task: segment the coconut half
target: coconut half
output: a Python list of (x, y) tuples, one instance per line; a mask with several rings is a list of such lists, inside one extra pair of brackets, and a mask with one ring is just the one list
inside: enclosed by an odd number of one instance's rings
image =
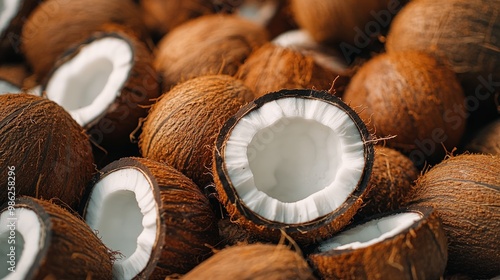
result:
[(66, 210), (45, 200), (40, 200), (29, 197), (22, 197), (5, 204), (3, 209), (0, 213), (0, 259), (2, 266), (0, 273), (0, 278), (5, 280), (22, 279), (47, 279), (47, 277), (74, 279), (84, 279), (90, 277), (94, 279), (111, 279), (112, 257), (110, 252), (83, 221)]
[(110, 164), (101, 170), (101, 174), (94, 178), (89, 196), (83, 213), (86, 223), (97, 232), (106, 246), (119, 253), (113, 266), (113, 279), (149, 278), (164, 278), (169, 274), (186, 272), (210, 255), (210, 248), (204, 244), (215, 244), (218, 235), (215, 218), (208, 201), (194, 183), (169, 166), (149, 160), (137, 158), (124, 158)]
[(447, 240), (441, 224), (438, 218), (431, 207), (421, 207), (398, 210), (375, 216), (355, 225), (329, 239), (320, 242), (308, 257), (309, 261), (319, 275), (325, 279), (438, 279), (444, 274), (447, 258)]
[(217, 139), (214, 162), (214, 172), (217, 192), (220, 200), (226, 208), (233, 221), (267, 238), (276, 239), (280, 237), (280, 230), (284, 230), (299, 241), (305, 242), (327, 237), (345, 226), (356, 212), (362, 203), (360, 197), (364, 192), (370, 175), (373, 162), (373, 146), (365, 126), (354, 111), (338, 98), (326, 92), (310, 90), (283, 90), (278, 92), (268, 94), (243, 107), (235, 116), (225, 123)]
[(144, 44), (126, 31), (114, 26), (104, 27), (105, 31), (96, 33), (67, 53), (65, 57), (61, 58), (44, 85), (45, 96), (65, 108), (80, 125), (86, 128), (95, 143), (104, 147), (124, 145), (131, 142), (129, 135), (138, 127), (139, 118), (147, 116), (147, 109), (143, 107), (152, 104), (151, 99), (158, 97), (160, 93), (158, 78), (152, 64), (152, 55)]

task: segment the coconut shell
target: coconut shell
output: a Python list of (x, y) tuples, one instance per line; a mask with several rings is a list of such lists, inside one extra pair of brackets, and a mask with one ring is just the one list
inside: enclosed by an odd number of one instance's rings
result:
[(264, 45), (250, 55), (250, 56), (240, 68), (236, 76), (244, 81), (246, 85), (254, 91), (256, 99), (268, 93), (284, 89), (305, 89), (328, 90), (333, 87), (337, 95), (342, 96), (346, 86), (351, 78), (346, 75), (329, 70), (319, 65), (315, 60), (313, 56), (303, 54), (299, 51), (269, 43)]
[[(124, 41), (129, 45), (132, 53), (132, 65), (127, 79), (122, 86), (114, 102), (96, 119), (84, 125), (84, 127), (91, 138), (92, 143), (106, 150), (127, 149), (132, 146), (130, 135), (138, 128), (140, 119), (146, 117), (149, 106), (153, 103), (155, 98), (159, 97), (161, 92), (161, 87), (158, 75), (153, 65), (153, 57), (151, 52), (144, 43), (134, 36), (131, 30), (117, 25), (109, 24), (99, 27), (100, 31), (95, 32), (84, 40), (79, 42), (74, 48), (67, 50), (66, 54), (57, 61), (48, 78), (42, 85), (42, 90), (44, 91), (55, 71), (65, 63), (77, 56), (82, 49), (93, 42), (106, 38), (116, 38)], [(71, 91), (65, 94), (72, 95)], [(45, 92), (45, 96), (49, 97)]]
[(29, 72), (27, 68), (24, 64), (8, 64), (4, 65), (0, 65), (0, 81), (6, 82), (20, 89), (23, 87), (24, 81), (29, 75)]
[(49, 73), (58, 59), (62, 55), (70, 48), (82, 41), (82, 38), (86, 38), (96, 31), (104, 24), (113, 23), (123, 25), (135, 31), (141, 39), (147, 40), (148, 36), (146, 29), (141, 17), (138, 5), (129, 0), (109, 0), (105, 1), (95, 0), (68, 1), (56, 0), (45, 0), (35, 9), (26, 22), (22, 31), (22, 51), (37, 77), (39, 81), (43, 81)]
[(417, 50), (424, 51), (446, 61), (459, 78), (468, 97), (468, 110), (473, 118), (473, 126), (479, 125), (498, 117), (494, 101), (496, 89), (500, 78), (500, 19), (500, 6), (498, 1), (482, 0), (463, 1), (459, 0), (440, 1), (425, 0), (421, 1), (412, 1), (395, 17), (387, 38), (386, 48), (388, 52), (393, 52), (407, 50)]
[[(63, 108), (52, 101), (23, 93), (21, 94), (12, 94), (0, 95), (0, 101), (2, 105), (0, 109), (0, 168), (5, 171), (10, 166), (15, 167), (16, 181), (16, 195), (26, 195), (46, 199), (56, 199), (71, 207), (77, 207), (82, 197), (86, 185), (92, 177), (95, 171), (90, 143), (82, 127), (79, 126)], [(7, 199), (7, 172), (1, 172), (0, 177), (0, 203), (4, 203)]]
[[(165, 279), (166, 275), (186, 273), (202, 261), (211, 255), (211, 249), (219, 240), (217, 221), (208, 200), (196, 185), (192, 181), (175, 169), (165, 164), (143, 158), (131, 157), (121, 159), (106, 166), (101, 171), (92, 181), (93, 186), (106, 176), (118, 170), (129, 168), (137, 169), (144, 173), (151, 183), (148, 187), (152, 189), (159, 212), (157, 218), (157, 225), (156, 242), (147, 265), (141, 273), (137, 275), (138, 279)], [(85, 217), (86, 208), (83, 213)]]
[(375, 146), (375, 153), (372, 171), (365, 196), (364, 204), (356, 216), (356, 219), (365, 218), (373, 215), (380, 214), (400, 209), (407, 201), (411, 190), (420, 173), (410, 159), (399, 152), (393, 149), (381, 146)]
[(307, 263), (300, 254), (291, 250), (283, 245), (251, 244), (253, 245), (241, 245), (230, 247), (219, 252), (192, 270), (182, 278), (186, 280), (195, 279), (215, 279), (219, 280), (226, 279), (251, 279), (274, 280), (297, 279), (310, 280), (315, 279)]
[(177, 27), (164, 37), (159, 43), (155, 63), (158, 70), (162, 75), (164, 84), (164, 90), (168, 91), (172, 86), (192, 78), (212, 74), (221, 74), (234, 75), (239, 67), (252, 51), (267, 41), (268, 35), (264, 28), (256, 24), (233, 15), (206, 15), (190, 21)]
[(387, 146), (398, 150), (408, 156), (419, 168), (427, 161), (433, 162), (442, 160), (445, 155), (445, 150), (450, 151), (459, 144), (465, 129), (466, 121), (463, 114), (465, 97), (458, 81), (454, 73), (432, 57), (422, 52), (410, 51), (394, 53), (382, 54), (370, 60), (360, 68), (353, 78), (347, 89), (343, 98), (349, 104), (358, 109), (360, 116), (379, 137), (397, 136), (386, 141)]
[[(393, 236), (364, 248), (352, 249), (335, 249), (324, 252), (316, 252), (308, 255), (309, 262), (322, 279), (439, 279), (444, 273), (447, 260), (447, 240), (441, 223), (437, 215), (431, 207), (415, 207), (386, 213), (382, 215), (374, 216), (373, 219), (380, 218), (390, 215), (400, 213), (414, 212), (422, 215), (422, 219), (415, 222), (408, 228)], [(351, 225), (350, 228), (363, 224), (363, 223)]]
[(4, 30), (0, 30), (0, 61), (18, 61), (22, 60), (21, 51), (21, 32), (26, 19), (31, 13), (38, 5), (42, 1), (34, 0), (18, 0), (19, 4), (19, 8), (16, 15), (14, 16), (8, 24)]
[(484, 127), (479, 131), (477, 133), (473, 138), (467, 145), (466, 148), (468, 151), (476, 153), (489, 154), (500, 156), (500, 118)]
[(169, 92), (163, 95), (151, 109), (143, 127), (143, 131), (140, 136), (139, 145), (143, 157), (167, 163), (184, 174), (195, 182), (202, 190), (213, 182), (210, 170), (212, 163), (213, 148), (219, 130), (223, 123), (238, 111), (240, 107), (253, 99), (253, 93), (241, 81), (226, 75), (209, 75), (189, 80), (176, 86)]
[[(39, 219), (41, 228), (40, 233), (40, 241), (37, 254), (34, 261), (33, 265), (29, 270), (26, 279), (112, 279), (112, 263), (114, 259), (111, 252), (101, 241), (82, 219), (65, 209), (57, 205), (45, 200), (41, 200), (30, 197), (20, 197), (15, 200), (15, 208), (28, 209), (36, 213)], [(3, 211), (9, 211), (5, 203)], [(23, 221), (17, 221), (19, 224)]]
[[(313, 243), (321, 239), (327, 238), (347, 225), (362, 205), (368, 181), (372, 171), (373, 159), (373, 144), (370, 140), (370, 136), (364, 124), (355, 112), (337, 97), (325, 91), (303, 90), (282, 90), (277, 92), (267, 94), (242, 107), (238, 112), (224, 123), (217, 137), (214, 151), (213, 170), (217, 198), (227, 211), (231, 221), (250, 232), (255, 237), (276, 242), (281, 239), (284, 233), (293, 239), (299, 244), (304, 245)], [(309, 222), (292, 224), (268, 220), (250, 209), (242, 200), (230, 179), (225, 163), (226, 143), (238, 121), (248, 114), (269, 102), (288, 97), (321, 100), (344, 110), (359, 129), (360, 136), (364, 144), (364, 150), (365, 164), (363, 172), (356, 188), (341, 206), (332, 212)]]
[(500, 274), (500, 230), (500, 209), (497, 204), (500, 199), (500, 157), (489, 155), (478, 155), (467, 154), (450, 158), (435, 166), (418, 179), (412, 198), (412, 203), (415, 204), (434, 207), (443, 224), (444, 229), (449, 241), (449, 259), (447, 269), (450, 273), (461, 273), (482, 279), (495, 276)]

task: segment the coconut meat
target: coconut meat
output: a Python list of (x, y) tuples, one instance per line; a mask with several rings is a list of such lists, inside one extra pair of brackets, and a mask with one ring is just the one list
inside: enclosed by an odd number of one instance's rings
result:
[(93, 188), (87, 207), (85, 218), (88, 225), (98, 233), (105, 245), (112, 250), (120, 253), (113, 266), (113, 274), (115, 279), (131, 279), (143, 270), (149, 261), (152, 250), (157, 240), (157, 221), (159, 210), (148, 178), (140, 170), (132, 168), (118, 170), (110, 173), (100, 180)]
[(133, 52), (128, 42), (122, 39), (113, 37), (106, 37), (94, 41), (82, 47), (74, 57), (57, 68), (50, 78), (45, 89), (47, 98), (57, 103), (68, 111), (71, 115), (80, 125), (84, 126), (102, 116), (120, 94), (123, 86), (127, 80), (133, 64)]
[(10, 24), (12, 20), (17, 14), (20, 7), (20, 5), (22, 1), (20, 0), (0, 0), (0, 35), (7, 29)]
[(226, 144), (224, 157), (227, 174), (241, 202), (254, 212), (268, 220), (290, 224), (305, 223), (326, 215), (334, 211), (342, 205), (356, 188), (362, 176), (365, 164), (364, 145), (359, 130), (348, 114), (341, 108), (321, 100), (300, 98), (282, 98), (267, 103), (241, 118), (231, 132)]
[(0, 94), (17, 93), (21, 91), (22, 90), (18, 87), (6, 81), (2, 80), (0, 80)]
[[(0, 261), (2, 269), (0, 269), (0, 279), (8, 280), (15, 279), (25, 279), (35, 263), (35, 261), (41, 247), (41, 224), (38, 215), (33, 211), (29, 209), (20, 207), (13, 210), (12, 214), (8, 209), (1, 213), (0, 218)], [(10, 258), (7, 254), (11, 254), (11, 245), (15, 250), (15, 272), (11, 272), (7, 268), (11, 267), (9, 263)], [(9, 236), (14, 236), (15, 243), (9, 242)], [(15, 223), (15, 228), (11, 226)]]
[(405, 212), (370, 221), (343, 232), (328, 240), (321, 243), (318, 249), (322, 252), (333, 250), (357, 249), (364, 248), (392, 237), (395, 236), (411, 226), (417, 221), (422, 219), (422, 214), (411, 212)]
[(278, 10), (279, 6), (279, 0), (267, 0), (263, 1), (251, 0), (246, 0), (237, 8), (236, 15), (260, 25), (266, 26), (276, 14)]

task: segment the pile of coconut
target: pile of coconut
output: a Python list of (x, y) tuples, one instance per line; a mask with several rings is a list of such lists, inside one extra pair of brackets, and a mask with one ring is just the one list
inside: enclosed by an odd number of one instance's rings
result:
[(0, 0), (0, 225), (0, 279), (497, 279), (500, 275), (500, 8), (499, 0), (379, 0), (242, 0), (238, 1), (172, 0), (43, 0)]

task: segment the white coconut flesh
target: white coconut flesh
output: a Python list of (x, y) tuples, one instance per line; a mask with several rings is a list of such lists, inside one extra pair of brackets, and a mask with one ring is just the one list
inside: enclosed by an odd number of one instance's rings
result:
[(17, 14), (19, 10), (20, 6), (22, 2), (21, 0), (0, 0), (0, 34), (4, 33), (4, 32), (10, 24), (12, 20)]
[(343, 232), (328, 240), (321, 243), (318, 249), (322, 252), (333, 250), (358, 249), (367, 247), (397, 235), (411, 226), (417, 221), (422, 219), (422, 214), (411, 212), (405, 212), (370, 221)]
[(331, 213), (341, 206), (356, 188), (362, 176), (365, 164), (364, 147), (360, 132), (354, 122), (343, 109), (321, 100), (297, 98), (282, 98), (268, 103), (244, 116), (232, 130), (225, 148), (225, 168), (240, 200), (250, 209), (265, 219), (288, 224), (294, 224), (308, 222)]
[(21, 92), (21, 89), (18, 87), (14, 85), (9, 82), (2, 80), (0, 80), (0, 95), (11, 93), (16, 93)]
[(253, 22), (262, 26), (266, 26), (276, 14), (278, 10), (279, 4), (279, 0), (267, 0), (263, 1), (255, 0), (246, 0), (237, 8), (236, 15)]
[(140, 170), (132, 168), (118, 170), (110, 173), (98, 182), (93, 189), (87, 207), (85, 218), (88, 225), (97, 232), (106, 246), (112, 250), (121, 252), (113, 266), (114, 279), (131, 279), (143, 270), (149, 261), (152, 250), (155, 245), (157, 236), (157, 220), (159, 216), (159, 210), (152, 191), (150, 187), (152, 183)]
[[(8, 210), (1, 213), (0, 218), (0, 261), (2, 269), (0, 269), (0, 279), (8, 280), (15, 279), (25, 279), (35, 263), (36, 258), (41, 246), (41, 236), (43, 235), (41, 231), (41, 224), (38, 215), (33, 211), (29, 209), (20, 207), (14, 209), (13, 214)], [(11, 245), (15, 251), (14, 269), (15, 273), (7, 269), (11, 267), (9, 263), (11, 257), (7, 255), (11, 253)], [(11, 226), (15, 223), (15, 227)], [(14, 235), (14, 238), (9, 238)]]
[(103, 114), (114, 102), (119, 95), (123, 86), (127, 80), (133, 65), (133, 52), (129, 43), (122, 39), (111, 37), (106, 37), (94, 41), (81, 48), (77, 55), (60, 66), (54, 72), (50, 78), (45, 89), (47, 97), (67, 110), (78, 123), (83, 126), (103, 116)]

